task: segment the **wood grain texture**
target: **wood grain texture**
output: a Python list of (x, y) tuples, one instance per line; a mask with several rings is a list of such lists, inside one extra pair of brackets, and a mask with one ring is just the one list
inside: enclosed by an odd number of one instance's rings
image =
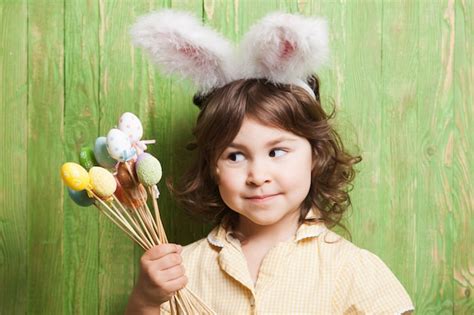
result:
[[(65, 161), (79, 162), (78, 154), (82, 147), (88, 146), (93, 148), (99, 129), (99, 9), (98, 2), (94, 0), (86, 1), (71, 1), (65, 2), (65, 39), (64, 43), (65, 57), (65, 99), (64, 122), (64, 153)], [(79, 207), (70, 199), (66, 188), (64, 188), (64, 273), (63, 280), (65, 289), (64, 302), (64, 314), (96, 314), (99, 307), (99, 283), (98, 279), (99, 261), (99, 248), (98, 244), (99, 230), (99, 213), (95, 207), (83, 208)]]
[(416, 151), (418, 158), (416, 188), (416, 270), (415, 268), (417, 310), (421, 313), (431, 313), (448, 314), (453, 311), (453, 284), (452, 280), (453, 264), (452, 253), (453, 246), (452, 216), (453, 212), (452, 189), (453, 121), (453, 91), (454, 25), (454, 1), (434, 1), (427, 4), (418, 4), (418, 22), (420, 35), (418, 41), (418, 66), (411, 71), (417, 72), (417, 86), (415, 91), (418, 117), (414, 135), (417, 146)]
[[(128, 29), (141, 2), (109, 1), (99, 0), (99, 14), (100, 18), (99, 31), (100, 68), (99, 73), (100, 78), (99, 99), (100, 108), (99, 121), (99, 132), (101, 136), (105, 136), (109, 130), (118, 124), (118, 120), (121, 114), (126, 111), (138, 113), (139, 109), (135, 100), (136, 95), (135, 84), (136, 69), (132, 65), (133, 50), (128, 35)], [(99, 216), (99, 303), (98, 314), (116, 314), (125, 309), (129, 293), (134, 285), (134, 245), (125, 234), (104, 216)]]
[(189, 218), (170, 196), (165, 184), (167, 177), (178, 178), (190, 164), (194, 154), (183, 147), (190, 141), (198, 109), (191, 103), (195, 89), (190, 82), (161, 74), (140, 49), (131, 46), (128, 29), (138, 16), (163, 7), (190, 11), (236, 44), (253, 23), (271, 11), (278, 10), (327, 17), (330, 32), (331, 64), (319, 71), (323, 106), (330, 111), (332, 101), (338, 110), (334, 124), (350, 152), (362, 155), (352, 193), (353, 206), (345, 220), (351, 232), (354, 243), (375, 253), (393, 270), (413, 299), (417, 314), (473, 314), (474, 256), (472, 249), (474, 234), (474, 200), (473, 196), (474, 158), (469, 150), (473, 147), (474, 93), (473, 35), (474, 2), (465, 0), (404, 1), (261, 0), (154, 0), (0, 1), (0, 140), (4, 145), (0, 155), (0, 314), (122, 314), (137, 277), (138, 263), (143, 251), (93, 208), (79, 208), (71, 202), (59, 176), (59, 168), (65, 161), (78, 161), (77, 154), (82, 146), (89, 145), (115, 125), (121, 112), (129, 111), (138, 115), (144, 124), (144, 138), (158, 141), (148, 149), (162, 162), (163, 178), (159, 184), (161, 213), (170, 241), (186, 245), (206, 235), (211, 227)]
[[(420, 13), (416, 2), (404, 1), (384, 2), (382, 10), (381, 76), (381, 96), (374, 105), (381, 107), (381, 121), (378, 140), (381, 146), (379, 156), (379, 187), (377, 194), (381, 197), (375, 205), (361, 204), (364, 208), (370, 206), (369, 212), (373, 213), (374, 234), (365, 236), (373, 239), (369, 248), (380, 256), (392, 270), (404, 285), (413, 299), (415, 292), (413, 275), (416, 258), (416, 212), (415, 205), (417, 198), (419, 176), (418, 169), (420, 158), (416, 134), (417, 130), (417, 83), (419, 79), (420, 69), (418, 58), (418, 43), (420, 34), (418, 22)], [(415, 308), (419, 307), (415, 302)]]
[(27, 256), (28, 247), (27, 218), (27, 201), (25, 197), (27, 189), (27, 79), (27, 6), (26, 1), (18, 1), (11, 4), (0, 4), (0, 65), (0, 142), (2, 146), (0, 153), (0, 160), (2, 164), (0, 171), (0, 303), (0, 314), (26, 314), (28, 298), (26, 291), (28, 265)]
[[(166, 122), (167, 113), (163, 105), (165, 101), (170, 99), (166, 94), (169, 89), (169, 79), (160, 77), (147, 56), (143, 54), (141, 50), (132, 47), (131, 53), (131, 62), (134, 70), (133, 75), (133, 90), (135, 94), (133, 99), (134, 105), (137, 110), (135, 113), (141, 120), (144, 130), (143, 139), (156, 139), (157, 143), (148, 146), (148, 151), (156, 157), (162, 162), (162, 151), (160, 150), (163, 143), (162, 139), (166, 137), (166, 133), (162, 132), (162, 124), (157, 117), (163, 117), (162, 120)], [(146, 0), (139, 4), (134, 12), (133, 21), (139, 16), (155, 10), (170, 7), (169, 1), (162, 1)], [(139, 259), (143, 254), (143, 250), (135, 245), (134, 256), (134, 284), (139, 274)], [(165, 217), (169, 213), (174, 213), (173, 209), (168, 212), (168, 207), (163, 208), (162, 202), (160, 198), (161, 217)], [(159, 189), (162, 194), (165, 190), (162, 181), (159, 184)], [(129, 40), (128, 34), (124, 34), (123, 41)]]
[(27, 161), (28, 255), (27, 287), (25, 291), (28, 296), (27, 310), (28, 314), (61, 314), (63, 310), (63, 297), (65, 292), (63, 282), (63, 243), (64, 239), (63, 193), (63, 185), (59, 179), (60, 166), (63, 162), (64, 119), (64, 1), (29, 1), (28, 6), (28, 147)]
[(453, 206), (452, 210), (453, 218), (453, 228), (452, 232), (453, 242), (452, 246), (453, 268), (453, 290), (454, 314), (474, 314), (474, 253), (473, 249), (474, 231), (474, 157), (472, 151), (474, 147), (474, 67), (474, 49), (473, 45), (474, 31), (474, 1), (454, 1), (454, 20), (452, 15), (447, 15), (449, 22), (455, 33), (453, 37), (454, 43), (454, 54), (452, 80), (454, 99), (453, 103), (454, 117), (454, 126), (453, 130), (454, 136), (452, 190)]
[[(164, 138), (158, 154), (163, 162), (164, 169), (169, 171), (168, 176), (170, 175), (177, 179), (189, 166), (194, 153), (185, 149), (185, 145), (192, 139), (192, 131), (198, 112), (197, 107), (192, 103), (192, 99), (195, 89), (191, 83), (176, 77), (172, 77), (170, 81), (169, 98), (165, 103), (163, 108), (167, 114), (160, 117), (159, 122), (167, 127), (156, 130), (163, 134)], [(189, 217), (183, 210), (178, 207), (174, 201), (170, 198), (163, 180), (159, 188), (166, 193), (160, 200), (161, 207), (164, 207), (167, 232), (170, 242), (186, 245), (206, 235), (207, 233), (206, 226)], [(203, 6), (201, 1), (172, 1), (171, 8), (178, 10), (183, 10), (191, 12), (198, 18), (202, 19), (203, 15)]]

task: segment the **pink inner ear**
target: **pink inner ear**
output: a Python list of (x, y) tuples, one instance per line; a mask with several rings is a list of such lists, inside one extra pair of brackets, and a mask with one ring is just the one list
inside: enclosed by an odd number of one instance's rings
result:
[(187, 45), (183, 47), (178, 49), (179, 51), (180, 52), (186, 56), (191, 58), (195, 58), (197, 56), (198, 52), (198, 50), (194, 47)]
[(295, 51), (296, 47), (291, 43), (287, 40), (283, 40), (280, 53), (280, 58), (283, 59), (288, 59), (292, 56), (294, 51)]

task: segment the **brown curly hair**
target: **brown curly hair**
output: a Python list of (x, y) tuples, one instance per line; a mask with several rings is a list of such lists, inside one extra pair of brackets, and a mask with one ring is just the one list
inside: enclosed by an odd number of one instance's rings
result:
[(307, 212), (312, 208), (318, 209), (322, 217), (317, 220), (308, 220), (310, 224), (321, 220), (330, 228), (337, 225), (349, 232), (340, 221), (344, 213), (351, 204), (349, 193), (355, 174), (354, 165), (362, 160), (360, 156), (353, 156), (346, 152), (338, 134), (331, 126), (330, 121), (335, 115), (334, 107), (330, 115), (326, 114), (321, 105), (319, 90), (320, 83), (317, 76), (313, 76), (307, 81), (315, 93), (316, 99), (311, 96), (302, 88), (294, 85), (280, 84), (276, 85), (262, 79), (245, 79), (234, 81), (204, 96), (194, 97), (194, 103), (201, 109), (193, 133), (196, 139), (186, 147), (190, 150), (197, 150), (197, 159), (182, 177), (178, 184), (174, 185), (171, 178), (167, 178), (167, 186), (180, 205), (190, 214), (215, 225), (221, 223), (235, 227), (239, 215), (228, 207), (221, 198), (217, 184), (215, 171), (218, 158), (237, 135), (245, 117), (252, 118), (265, 125), (286, 130), (307, 139), (311, 145), (315, 167), (313, 167), (310, 191), (301, 206), (299, 224), (304, 223)]

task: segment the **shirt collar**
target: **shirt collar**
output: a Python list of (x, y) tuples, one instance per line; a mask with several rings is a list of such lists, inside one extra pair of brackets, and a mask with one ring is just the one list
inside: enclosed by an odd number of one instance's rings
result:
[[(296, 234), (295, 238), (295, 242), (298, 242), (304, 239), (317, 237), (327, 229), (323, 222), (317, 222), (312, 224), (304, 223), (298, 228)], [(230, 243), (232, 239), (231, 232), (226, 230), (220, 223), (208, 234), (207, 239), (210, 244), (222, 248), (226, 244)], [(315, 218), (319, 217), (312, 208), (306, 216), (305, 219)]]

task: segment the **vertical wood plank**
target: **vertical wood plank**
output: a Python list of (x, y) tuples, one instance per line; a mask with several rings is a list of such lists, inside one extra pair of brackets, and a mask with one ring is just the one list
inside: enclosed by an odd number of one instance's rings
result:
[[(417, 193), (415, 204), (416, 210), (416, 291), (417, 309), (418, 313), (449, 313), (453, 311), (452, 296), (453, 292), (452, 275), (453, 262), (452, 255), (452, 215), (453, 211), (452, 190), (453, 120), (453, 69), (454, 47), (454, 1), (439, 0), (426, 3), (418, 3), (419, 20), (418, 59), (419, 65), (411, 71), (418, 71), (416, 92), (417, 114), (417, 128), (404, 136), (416, 135), (417, 149), (410, 154), (419, 160), (418, 164)], [(398, 152), (400, 160), (403, 156), (403, 152)]]
[(230, 1), (222, 1), (204, 0), (204, 18), (212, 27), (216, 29), (228, 39), (238, 44), (251, 25), (270, 12), (285, 9), (286, 2), (276, 0), (256, 1), (246, 0), (242, 1), (238, 0)]
[[(161, 125), (154, 131), (161, 136), (161, 143), (157, 147), (158, 150), (157, 155), (163, 163), (163, 170), (168, 172), (171, 176), (177, 180), (182, 173), (189, 167), (194, 152), (190, 152), (185, 149), (185, 145), (192, 139), (192, 130), (198, 113), (198, 109), (192, 102), (192, 98), (196, 90), (191, 82), (178, 77), (173, 77), (168, 79), (170, 85), (164, 84), (169, 90), (166, 92), (163, 107), (155, 109), (161, 112), (156, 122)], [(163, 187), (164, 193), (163, 197), (160, 197), (160, 207), (164, 207), (165, 211), (165, 226), (170, 242), (186, 245), (204, 236), (206, 228), (202, 223), (195, 221), (187, 215), (184, 210), (178, 208), (175, 201), (170, 198), (163, 179), (160, 188)], [(177, 10), (190, 12), (194, 14), (198, 19), (202, 19), (203, 6), (202, 1), (176, 0), (171, 2), (171, 8)], [(157, 69), (157, 75), (162, 76)], [(166, 79), (166, 75), (162, 77)]]
[(28, 274), (27, 278), (28, 314), (59, 314), (63, 312), (64, 289), (63, 284), (63, 209), (63, 186), (59, 178), (59, 172), (63, 159), (63, 119), (64, 97), (64, 52), (63, 48), (64, 38), (64, 1), (28, 1), (28, 146), (27, 165), (28, 249)]
[[(474, 1), (455, 1), (455, 27), (453, 88), (454, 98), (453, 106), (454, 110), (454, 152), (453, 163), (452, 192), (454, 201), (453, 214), (454, 219), (452, 232), (453, 238), (452, 254), (453, 260), (453, 284), (454, 314), (474, 314), (474, 301), (473, 297), (474, 287), (474, 253), (472, 249), (474, 236), (474, 156), (472, 152), (474, 145), (474, 106), (474, 49), (473, 45), (474, 31)], [(453, 16), (448, 14), (444, 22), (452, 26)], [(452, 6), (453, 1), (449, 1)]]
[(368, 234), (373, 249), (389, 265), (405, 287), (411, 297), (415, 300), (416, 283), (414, 283), (414, 267), (417, 259), (416, 234), (415, 229), (418, 209), (416, 201), (419, 200), (418, 188), (423, 184), (419, 179), (420, 150), (417, 142), (418, 112), (417, 85), (419, 80), (423, 80), (418, 59), (419, 47), (419, 12), (417, 2), (404, 1), (390, 2), (383, 2), (382, 13), (382, 25), (381, 66), (382, 94), (377, 103), (365, 105), (382, 107), (379, 138), (377, 139), (381, 144), (378, 167), (380, 179), (377, 193), (380, 197), (375, 205), (366, 204), (370, 209), (374, 227), (373, 235)]
[[(137, 112), (133, 100), (134, 73), (130, 62), (131, 58), (129, 44), (126, 39), (127, 29), (133, 10), (133, 5), (123, 3), (119, 1), (111, 1), (99, 0), (100, 23), (99, 30), (100, 68), (100, 79), (99, 98), (100, 110), (99, 131), (101, 136), (106, 136), (108, 131), (118, 124), (118, 120), (121, 113), (126, 111)], [(99, 314), (116, 314), (122, 312), (125, 307), (127, 299), (127, 293), (131, 289), (134, 276), (134, 246), (124, 233), (104, 216), (99, 216)]]
[[(384, 248), (374, 236), (384, 231), (377, 224), (385, 215), (380, 208), (380, 185), (383, 175), (379, 165), (382, 146), (381, 135), (382, 113), (383, 109), (380, 103), (382, 92), (381, 61), (382, 37), (382, 2), (359, 2), (341, 3), (325, 0), (321, 5), (321, 14), (327, 17), (329, 22), (330, 47), (331, 49), (329, 66), (321, 71), (321, 92), (323, 100), (323, 106), (329, 113), (334, 106), (337, 114), (332, 124), (341, 137), (344, 147), (352, 154), (362, 156), (362, 161), (355, 166), (357, 173), (353, 183), (354, 187), (350, 194), (352, 205), (345, 213), (345, 218), (341, 221), (349, 230), (353, 243), (382, 256)], [(349, 236), (339, 227), (334, 230), (347, 237)], [(384, 261), (392, 268), (393, 264), (384, 257)]]
[[(148, 77), (146, 65), (140, 59), (136, 60), (136, 52), (130, 41), (129, 32), (130, 27), (138, 15), (146, 11), (153, 3), (149, 1), (138, 1), (132, 2), (99, 0), (100, 23), (99, 30), (100, 70), (100, 88), (99, 92), (100, 114), (99, 130), (101, 135), (105, 135), (112, 128), (118, 124), (119, 115), (127, 111), (134, 113), (141, 119), (146, 111), (139, 105), (146, 102), (149, 94), (147, 81)], [(133, 243), (119, 228), (115, 226), (104, 216), (99, 216), (99, 314), (115, 314), (123, 312), (127, 303), (128, 296), (133, 287), (137, 261), (136, 257), (142, 254)], [(145, 130), (145, 136), (149, 135), (150, 130)]]
[(27, 274), (27, 204), (25, 196), (27, 192), (27, 5), (26, 1), (0, 2), (0, 68), (0, 142), (3, 148), (0, 152), (0, 160), (2, 164), (0, 171), (0, 301), (1, 314), (22, 314), (26, 313), (28, 297), (26, 290)]
[[(165, 108), (163, 108), (164, 100), (169, 99), (170, 80), (167, 77), (161, 78), (154, 68), (148, 57), (139, 49), (132, 47), (131, 39), (127, 33), (124, 39), (132, 49), (130, 63), (132, 64), (135, 74), (135, 79), (133, 80), (135, 95), (133, 100), (137, 109), (136, 115), (140, 118), (144, 129), (143, 139), (155, 139), (157, 143), (148, 146), (147, 151), (159, 159), (162, 165), (162, 151), (163, 140), (166, 136), (161, 127), (169, 121)], [(137, 17), (170, 6), (169, 0), (145, 0), (137, 6), (133, 17), (130, 26), (136, 21)], [(161, 196), (158, 202), (160, 207), (161, 217), (167, 217), (168, 213), (174, 213), (174, 209), (167, 207), (163, 207), (163, 195), (166, 194), (163, 178), (158, 185)], [(139, 261), (144, 252), (140, 247), (135, 246), (134, 255), (134, 284), (139, 274)], [(169, 174), (167, 169), (163, 166), (163, 177)], [(152, 209), (150, 201), (149, 208)], [(165, 228), (168, 231), (167, 225)]]
[[(95, 140), (98, 135), (99, 111), (98, 89), (99, 85), (99, 61), (98, 32), (99, 22), (98, 1), (94, 0), (85, 1), (65, 1), (65, 102), (64, 125), (64, 162), (68, 161), (79, 162), (78, 155), (82, 146), (89, 146), (93, 148)], [(98, 241), (99, 235), (98, 224), (99, 211), (94, 207), (82, 208), (75, 204), (69, 197), (66, 188), (64, 187), (64, 271), (63, 281), (65, 289), (64, 304), (64, 314), (98, 314), (98, 293), (99, 287), (98, 278), (99, 262)]]
[[(139, 101), (139, 106), (142, 112), (141, 118), (144, 129), (144, 137), (147, 139), (156, 139), (156, 144), (148, 146), (148, 151), (159, 160), (162, 166), (163, 175), (161, 180), (157, 185), (160, 192), (160, 197), (158, 201), (161, 217), (170, 242), (174, 239), (170, 222), (176, 211), (175, 206), (170, 199), (169, 193), (166, 188), (165, 181), (166, 177), (171, 176), (172, 172), (169, 165), (169, 156), (168, 145), (170, 137), (170, 112), (173, 105), (170, 101), (171, 89), (171, 81), (167, 75), (162, 75), (141, 48), (134, 48), (134, 60), (135, 64), (143, 64), (143, 69), (141, 82), (141, 86), (137, 87), (140, 91), (141, 95)], [(165, 8), (171, 8), (171, 1), (159, 1), (149, 0), (147, 6), (143, 6), (136, 16), (133, 22), (140, 16)], [(138, 262), (138, 258), (142, 253), (141, 249), (135, 260)]]

